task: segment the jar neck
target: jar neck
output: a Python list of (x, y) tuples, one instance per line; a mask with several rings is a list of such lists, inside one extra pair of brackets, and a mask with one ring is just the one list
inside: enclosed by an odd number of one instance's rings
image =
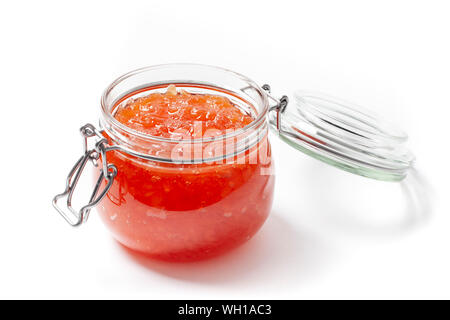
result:
[[(268, 100), (265, 92), (251, 80), (227, 70), (207, 66), (178, 64), (145, 68), (140, 70), (134, 71), (117, 79), (107, 88), (102, 98), (102, 115), (100, 121), (100, 126), (112, 144), (125, 153), (141, 158), (154, 161), (170, 163), (193, 163), (212, 162), (236, 156), (251, 149), (267, 136), (268, 126), (266, 118), (268, 110)], [(243, 128), (225, 131), (223, 135), (211, 137), (205, 136), (199, 139), (190, 139), (185, 137), (181, 140), (149, 135), (130, 128), (121, 123), (114, 118), (114, 114), (118, 107), (130, 99), (156, 92), (164, 92), (169, 84), (175, 84), (177, 88), (196, 94), (208, 94), (224, 96), (244, 112), (251, 115), (255, 120)], [(172, 72), (182, 70), (184, 79), (189, 78), (184, 74), (190, 70), (193, 80), (168, 80), (181, 78)], [(164, 69), (171, 72), (162, 77)]]
[(143, 138), (120, 128), (117, 128), (114, 124), (105, 119), (100, 119), (100, 125), (101, 129), (108, 139), (111, 146), (115, 149), (124, 153), (141, 159), (166, 163), (178, 163), (189, 164), (208, 163), (230, 159), (237, 157), (255, 148), (266, 139), (268, 132), (268, 125), (265, 120), (261, 120), (250, 128), (244, 128), (241, 130), (230, 132), (212, 139), (189, 139), (166, 141), (169, 139), (158, 139), (158, 137), (149, 137)]

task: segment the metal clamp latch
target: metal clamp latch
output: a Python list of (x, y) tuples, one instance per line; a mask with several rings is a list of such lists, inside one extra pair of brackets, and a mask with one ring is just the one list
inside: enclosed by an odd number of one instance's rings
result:
[(270, 107), (269, 112), (274, 111), (276, 112), (276, 127), (277, 131), (281, 133), (282, 131), (281, 120), (281, 116), (282, 114), (285, 110), (287, 106), (289, 101), (288, 96), (284, 95), (279, 99), (277, 99), (270, 95), (271, 91), (270, 85), (266, 84), (262, 85), (262, 89), (266, 91), (267, 96), (272, 100), (276, 102), (276, 105)]
[[(112, 164), (108, 164), (106, 156), (108, 142), (98, 130), (91, 124), (87, 124), (80, 128), (81, 135), (84, 137), (84, 153), (68, 174), (66, 182), (66, 187), (64, 192), (55, 196), (52, 202), (53, 206), (70, 225), (74, 226), (78, 226), (87, 220), (91, 209), (101, 201), (110, 189), (117, 173), (117, 168)], [(72, 206), (72, 197), (78, 182), (87, 162), (90, 160), (95, 163), (101, 157), (103, 167), (99, 177), (90, 198), (89, 202), (77, 212)], [(88, 150), (88, 138), (95, 137), (100, 138), (96, 143), (94, 148)], [(58, 206), (58, 201), (63, 198), (67, 198), (66, 203), (67, 210)], [(99, 190), (103, 180), (104, 179), (108, 182), (99, 194)]]

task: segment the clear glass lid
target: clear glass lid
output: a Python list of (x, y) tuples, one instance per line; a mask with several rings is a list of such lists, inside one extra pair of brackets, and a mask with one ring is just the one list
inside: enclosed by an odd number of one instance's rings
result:
[(276, 131), (280, 138), (295, 148), (319, 160), (349, 172), (374, 179), (390, 181), (399, 181), (406, 177), (408, 171), (414, 160), (414, 155), (404, 146), (408, 138), (405, 133), (383, 119), (362, 107), (322, 94), (301, 91), (297, 91), (294, 96), (294, 101), (290, 102), (287, 108), (279, 108), (269, 114), (269, 119), (272, 128)]

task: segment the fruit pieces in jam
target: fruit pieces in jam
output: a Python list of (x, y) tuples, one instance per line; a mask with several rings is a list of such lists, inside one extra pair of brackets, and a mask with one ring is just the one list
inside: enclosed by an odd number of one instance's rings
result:
[[(266, 134), (258, 144), (229, 161), (222, 162), (194, 164), (169, 164), (142, 160), (116, 151), (108, 153), (108, 162), (116, 164), (118, 173), (110, 190), (99, 208), (99, 213), (118, 241), (127, 247), (154, 258), (172, 261), (187, 261), (203, 259), (220, 254), (243, 243), (252, 237), (264, 223), (270, 211), (273, 196), (274, 176), (270, 174), (272, 168), (271, 151)], [(159, 137), (179, 139), (202, 138), (211, 131), (220, 136), (229, 130), (241, 129), (253, 121), (252, 116), (244, 113), (227, 98), (223, 96), (206, 94), (192, 94), (170, 85), (165, 93), (153, 93), (134, 99), (130, 99), (117, 107), (114, 116), (117, 120), (128, 127), (140, 132)], [(250, 163), (238, 160), (252, 153), (258, 153), (258, 161)]]
[[(117, 109), (114, 116), (120, 122), (128, 127), (146, 134), (167, 138), (202, 138), (208, 132), (216, 132), (219, 136), (230, 130), (242, 128), (251, 123), (254, 119), (249, 115), (244, 113), (234, 105), (225, 97), (217, 95), (201, 94), (191, 94), (184, 90), (177, 91), (176, 86), (170, 85), (165, 93), (153, 93), (146, 96), (128, 100), (128, 102)], [(196, 130), (196, 125), (201, 124), (201, 130)], [(179, 133), (187, 133), (183, 136), (179, 137)]]

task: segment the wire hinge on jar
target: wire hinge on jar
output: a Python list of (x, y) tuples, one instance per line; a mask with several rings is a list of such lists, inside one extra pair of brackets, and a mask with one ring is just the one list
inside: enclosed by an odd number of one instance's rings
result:
[[(65, 192), (59, 194), (54, 197), (52, 203), (54, 207), (69, 224), (73, 226), (78, 226), (87, 220), (91, 209), (101, 201), (110, 189), (117, 173), (117, 168), (112, 164), (108, 164), (106, 154), (110, 150), (108, 147), (108, 142), (98, 130), (91, 124), (87, 124), (80, 128), (80, 132), (84, 139), (84, 153), (75, 164), (67, 176)], [(102, 163), (102, 170), (87, 205), (83, 206), (78, 212), (72, 206), (72, 197), (78, 182), (87, 162), (90, 161), (96, 166), (100, 156)], [(58, 205), (58, 201), (63, 198), (66, 198), (66, 204), (67, 210), (65, 210)], [(98, 138), (93, 148), (88, 148), (88, 142), (89, 138)], [(100, 193), (99, 191), (104, 178), (108, 182)]]
[(273, 106), (269, 108), (269, 112), (275, 111), (276, 113), (276, 129), (280, 132), (282, 131), (281, 120), (281, 116), (282, 114), (285, 110), (289, 102), (288, 96), (284, 95), (279, 99), (274, 98), (270, 93), (271, 93), (271, 89), (270, 85), (266, 84), (264, 84), (261, 88), (267, 92), (267, 96), (272, 100), (276, 102), (276, 105)]

